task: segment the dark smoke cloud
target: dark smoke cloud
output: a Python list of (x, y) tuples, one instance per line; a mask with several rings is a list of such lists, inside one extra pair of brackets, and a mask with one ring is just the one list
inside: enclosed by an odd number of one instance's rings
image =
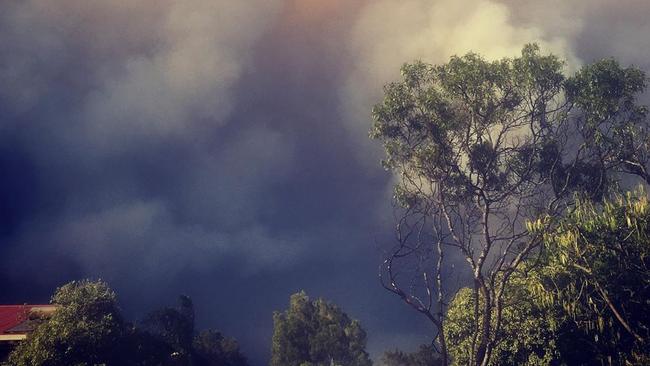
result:
[[(66, 1), (54, 3), (34, 2), (13, 2), (3, 16), (2, 50), (4, 56), (0, 76), (2, 82), (3, 122), (2, 139), (19, 144), (25, 159), (35, 166), (36, 182), (54, 196), (55, 213), (28, 217), (30, 222), (15, 238), (22, 242), (42, 242), (44, 247), (78, 259), (80, 264), (89, 268), (113, 267), (110, 260), (113, 253), (123, 253), (126, 257), (143, 258), (142, 271), (176, 272), (174, 268), (218, 258), (232, 251), (248, 253), (255, 264), (273, 264), (274, 258), (244, 245), (233, 248), (228, 241), (251, 241), (262, 238), (275, 245), (283, 240), (265, 234), (266, 229), (255, 224), (255, 195), (286, 174), (291, 158), (291, 148), (280, 133), (255, 124), (242, 131), (225, 131), (224, 126), (232, 122), (233, 90), (250, 59), (251, 48), (260, 35), (269, 27), (282, 4), (268, 1), (237, 3), (202, 1), (180, 2), (96, 2)], [(235, 227), (228, 233), (206, 224), (210, 216), (222, 226)], [(158, 266), (173, 258), (176, 266)], [(24, 252), (24, 244), (14, 246)]]
[(516, 54), (524, 43), (534, 41), (568, 59), (572, 67), (608, 55), (649, 69), (648, 6), (645, 1), (553, 3), (502, 1), (354, 0), (152, 1), (8, 1), (3, 2), (0, 14), (0, 228), (0, 302), (43, 301), (62, 282), (81, 277), (104, 277), (119, 291), (125, 310), (134, 317), (185, 292), (195, 298), (202, 326), (216, 327), (239, 338), (256, 364), (264, 364), (270, 346), (271, 312), (285, 307), (289, 293), (302, 289), (338, 302), (368, 328), (373, 355), (393, 346), (412, 348), (427, 341), (431, 331), (424, 322), (379, 287), (375, 277), (381, 246), (389, 241), (391, 226), (391, 177), (379, 167), (380, 147), (367, 138), (370, 107), (381, 98), (381, 85), (398, 77), (399, 64), (416, 58), (443, 63), (450, 55), (475, 50), (493, 58)]

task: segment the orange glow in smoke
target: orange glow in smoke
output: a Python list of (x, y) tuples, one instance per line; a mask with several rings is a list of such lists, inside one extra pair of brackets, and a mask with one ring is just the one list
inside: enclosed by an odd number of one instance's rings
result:
[(338, 13), (347, 8), (346, 4), (346, 0), (291, 0), (286, 8), (285, 19), (292, 23), (307, 23), (318, 22), (331, 17), (339, 15)]

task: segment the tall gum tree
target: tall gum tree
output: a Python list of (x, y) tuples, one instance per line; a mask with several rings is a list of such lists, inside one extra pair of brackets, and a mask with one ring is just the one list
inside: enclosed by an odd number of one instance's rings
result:
[[(538, 45), (524, 46), (520, 57), (489, 61), (474, 53), (452, 57), (447, 64), (437, 65), (416, 62), (402, 66), (402, 81), (386, 84), (384, 101), (373, 108), (374, 123), (370, 136), (383, 142), (387, 154), (382, 164), (398, 176), (394, 197), (399, 214), (396, 225), (396, 245), (388, 252), (380, 270), (382, 285), (426, 317), (437, 328), (436, 338), (444, 365), (450, 363), (443, 331), (446, 305), (460, 285), (447, 280), (452, 272), (471, 277), (474, 303), (470, 364), (489, 365), (493, 349), (500, 343), (505, 292), (513, 274), (526, 262), (538, 253), (544, 230), (551, 229), (578, 195), (598, 200), (619, 189), (621, 178), (627, 175), (648, 183), (646, 108), (637, 104), (636, 97), (646, 86), (645, 73), (633, 67), (623, 68), (615, 60), (605, 60), (582, 67), (574, 76), (566, 77), (563, 72), (564, 62), (555, 55), (541, 55)], [(456, 258), (462, 257), (467, 266), (461, 269)]]

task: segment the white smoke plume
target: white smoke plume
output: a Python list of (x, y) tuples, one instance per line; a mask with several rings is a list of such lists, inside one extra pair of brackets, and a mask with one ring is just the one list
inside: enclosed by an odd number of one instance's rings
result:
[[(538, 42), (543, 50), (567, 58), (569, 68), (607, 56), (650, 71), (650, 2), (643, 0), (549, 0), (159, 0), (3, 0), (0, 6), (0, 168), (4, 175), (0, 182), (0, 280), (15, 291), (36, 283), (44, 293), (73, 276), (112, 276), (124, 291), (159, 303), (164, 296), (147, 296), (141, 291), (181, 291), (193, 284), (209, 306), (220, 306), (226, 316), (212, 312), (213, 321), (232, 321), (223, 329), (248, 343), (253, 359), (262, 365), (270, 336), (270, 316), (242, 317), (242, 309), (261, 314), (277, 304), (285, 304), (289, 289), (341, 287), (341, 305), (357, 309), (370, 335), (370, 348), (378, 352), (393, 343), (392, 336), (399, 333), (403, 344), (431, 335), (412, 326), (422, 323), (392, 310), (398, 304), (377, 285), (374, 270), (380, 258), (373, 240), (381, 241), (392, 225), (389, 204), (390, 177), (380, 169), (381, 146), (368, 138), (371, 107), (382, 99), (382, 85), (398, 79), (401, 64), (418, 59), (432, 63), (445, 63), (451, 55), (475, 51), (491, 59), (517, 55), (525, 43)], [(204, 289), (203, 281), (231, 288), (232, 307)], [(177, 280), (173, 289), (158, 279)], [(262, 329), (246, 341), (250, 329)], [(333, 285), (332, 274), (343, 279)]]
[[(451, 55), (462, 55), (471, 51), (492, 59), (518, 55), (525, 43), (537, 42), (547, 52), (558, 54), (573, 63), (577, 61), (565, 38), (560, 35), (553, 34), (534, 24), (514, 24), (512, 11), (507, 5), (489, 0), (442, 1), (410, 0), (401, 1), (379, 0), (368, 3), (351, 32), (348, 48), (355, 56), (355, 65), (341, 94), (342, 105), (347, 114), (348, 125), (351, 135), (368, 145), (369, 112), (374, 104), (380, 102), (383, 84), (398, 79), (400, 66), (404, 63), (419, 60), (431, 63), (446, 63)], [(376, 164), (376, 155), (363, 151), (371, 164)]]

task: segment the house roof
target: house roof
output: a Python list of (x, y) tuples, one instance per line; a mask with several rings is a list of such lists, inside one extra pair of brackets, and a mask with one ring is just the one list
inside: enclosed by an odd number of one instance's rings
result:
[(46, 314), (50, 313), (56, 309), (56, 305), (26, 305), (0, 305), (0, 341), (5, 340), (17, 340), (24, 339), (26, 336), (33, 328), (30, 315), (39, 314)]

